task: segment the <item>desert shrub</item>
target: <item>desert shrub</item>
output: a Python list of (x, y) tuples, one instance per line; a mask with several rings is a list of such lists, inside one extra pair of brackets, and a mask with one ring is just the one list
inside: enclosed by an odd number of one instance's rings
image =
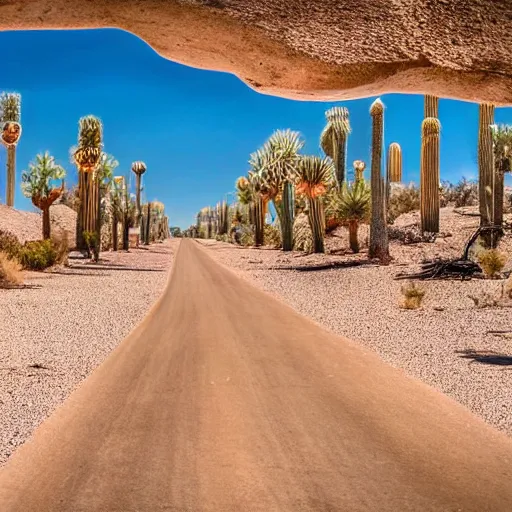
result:
[(276, 248), (280, 248), (282, 244), (281, 238), (281, 234), (280, 230), (277, 226), (266, 224), (264, 228), (264, 235), (265, 245)]
[(467, 180), (464, 176), (458, 183), (454, 185), (446, 181), (441, 184), (441, 192), (440, 196), (441, 202), (441, 206), (446, 206), (449, 204), (453, 204), (456, 208), (475, 205), (478, 204), (478, 181)]
[(400, 215), (414, 211), (420, 210), (420, 193), (419, 188), (412, 184), (407, 187), (398, 188), (392, 189), (388, 204), (388, 223), (392, 224)]
[(242, 246), (245, 247), (253, 246), (255, 242), (253, 232), (250, 230), (243, 230), (240, 234), (238, 243)]
[(36, 241), (30, 241), (25, 243), (22, 247), (19, 254), (19, 261), (24, 269), (33, 270), (43, 270), (56, 264), (58, 255), (58, 253), (51, 240), (38, 240)]
[(413, 224), (406, 226), (388, 226), (388, 232), (389, 240), (397, 240), (402, 242), (405, 244), (410, 244), (426, 242), (427, 243), (432, 243), (437, 239), (437, 234), (433, 233), (422, 232), (419, 224)]
[(52, 239), (51, 237), (52, 244), (55, 249), (56, 253), (56, 264), (62, 264), (67, 265), (68, 261), (69, 249), (69, 239), (68, 232), (64, 230), (56, 234), (52, 234)]
[(229, 235), (228, 234), (224, 234), (220, 235), (219, 234), (215, 236), (216, 241), (224, 242), (228, 243), (231, 242), (231, 239)]
[(423, 299), (425, 295), (425, 289), (418, 287), (415, 283), (411, 282), (402, 287), (401, 290), (403, 297), (402, 308), (407, 309), (417, 309), (421, 306)]
[(22, 267), (18, 260), (14, 257), (5, 252), (0, 251), (0, 288), (12, 286), (19, 285), (23, 283), (23, 276)]
[(293, 227), (294, 250), (299, 251), (303, 251), (307, 253), (312, 252), (313, 244), (313, 239), (308, 217), (306, 213), (300, 213), (295, 219)]
[(475, 307), (481, 309), (485, 308), (498, 306), (498, 299), (490, 293), (486, 292), (482, 292), (478, 295), (472, 295), (468, 296), (474, 303)]
[(507, 258), (506, 254), (499, 251), (495, 249), (490, 249), (481, 251), (478, 256), (478, 260), (483, 271), (486, 276), (492, 279), (498, 275), (506, 264)]
[(22, 245), (16, 236), (12, 233), (8, 231), (0, 230), (0, 250), (9, 256), (14, 258), (18, 257)]

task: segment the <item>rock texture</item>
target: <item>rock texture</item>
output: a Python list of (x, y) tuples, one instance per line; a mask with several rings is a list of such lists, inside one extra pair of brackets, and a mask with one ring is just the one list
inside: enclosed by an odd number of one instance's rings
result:
[(197, 67), (234, 73), (257, 91), (304, 100), (348, 99), (392, 92), (427, 93), (473, 101), (489, 101), (503, 105), (512, 105), (512, 3), (507, 0), (299, 0), (89, 0), (11, 0), (0, 3), (0, 30), (18, 29), (118, 27), (133, 32), (145, 40), (160, 54), (175, 61)]

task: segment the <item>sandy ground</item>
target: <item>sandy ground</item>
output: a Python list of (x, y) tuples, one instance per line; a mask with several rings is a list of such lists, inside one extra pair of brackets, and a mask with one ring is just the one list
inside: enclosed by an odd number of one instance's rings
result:
[(371, 351), (327, 331), (214, 262), (194, 241), (183, 240), (168, 287), (143, 321), (10, 459), (0, 474), (0, 511), (5, 512), (154, 512), (158, 511), (217, 512), (373, 512), (510, 511), (512, 502), (512, 440), (488, 425), (457, 402), (386, 364)]
[(17, 446), (23, 443), (32, 432), (111, 351), (142, 319), (164, 288), (177, 244), (173, 243), (152, 245), (149, 249), (133, 250), (129, 253), (103, 253), (101, 262), (95, 266), (80, 260), (70, 260), (71, 267), (56, 269), (51, 273), (28, 273), (26, 283), (30, 287), (18, 290), (0, 290), (0, 464), (4, 463)]
[[(391, 252), (396, 261), (388, 267), (366, 265), (361, 267), (320, 270), (303, 270), (309, 266), (366, 259), (366, 255), (355, 256), (348, 254), (346, 231), (341, 227), (327, 246), (341, 254), (319, 255), (287, 254), (274, 250), (243, 249), (217, 242), (203, 241), (199, 243), (210, 246), (208, 253), (218, 261), (315, 321), (336, 333), (346, 336), (377, 352), (384, 360), (431, 385), (463, 404), (490, 424), (512, 436), (512, 338), (486, 333), (498, 330), (512, 330), (511, 308), (496, 308), (476, 309), (469, 295), (480, 295), (483, 291), (499, 295), (503, 281), (473, 280), (469, 282), (435, 281), (424, 283), (426, 294), (423, 307), (415, 311), (399, 309), (402, 282), (392, 279), (397, 273), (415, 269), (414, 264), (426, 257), (457, 256), (479, 219), (454, 214), (450, 209), (443, 209), (441, 229), (452, 235), (435, 243), (407, 245), (392, 241)], [(480, 362), (458, 352), (468, 350), (495, 352)], [(502, 249), (511, 254), (512, 236), (503, 240)], [(418, 215), (410, 214), (401, 218), (399, 224), (406, 225)], [(365, 232), (362, 228), (360, 240), (364, 242)], [(293, 271), (283, 267), (299, 267)]]

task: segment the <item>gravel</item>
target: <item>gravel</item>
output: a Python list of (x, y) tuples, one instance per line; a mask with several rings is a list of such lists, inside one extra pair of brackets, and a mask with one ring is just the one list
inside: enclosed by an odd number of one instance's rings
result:
[[(452, 236), (434, 243), (406, 245), (396, 242), (391, 243), (391, 252), (395, 259), (390, 266), (367, 265), (356, 267), (312, 271), (311, 266), (326, 263), (340, 263), (366, 259), (366, 255), (306, 255), (266, 249), (244, 249), (217, 242), (201, 241), (216, 260), (331, 331), (355, 340), (378, 353), (385, 361), (447, 394), (502, 431), (512, 436), (512, 335), (492, 335), (487, 331), (512, 330), (511, 309), (507, 307), (476, 308), (469, 295), (500, 294), (504, 280), (434, 281), (423, 283), (427, 295), (420, 310), (404, 310), (399, 307), (402, 298), (400, 290), (404, 282), (392, 279), (398, 272), (413, 270), (422, 258), (437, 256), (451, 257), (459, 254), (479, 219), (458, 215), (444, 208), (441, 229), (452, 232)], [(329, 241), (329, 246), (342, 253), (346, 253), (346, 233), (339, 229), (337, 242)], [(509, 254), (512, 240), (509, 234), (500, 247)], [(284, 271), (283, 267), (297, 267)]]
[(4, 463), (17, 446), (21, 445), (38, 425), (91, 373), (143, 318), (151, 306), (163, 291), (177, 246), (175, 240), (164, 244), (156, 244), (147, 249), (133, 249), (128, 253), (103, 253), (101, 261), (96, 266), (82, 260), (70, 260), (71, 268), (64, 267), (43, 273), (27, 273), (27, 288), (14, 290), (0, 290), (0, 464)]

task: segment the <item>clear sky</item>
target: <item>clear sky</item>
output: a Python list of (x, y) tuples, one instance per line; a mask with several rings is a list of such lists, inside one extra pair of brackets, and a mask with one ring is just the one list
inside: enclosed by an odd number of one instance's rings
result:
[[(19, 185), (21, 173), (38, 152), (49, 150), (68, 171), (68, 183), (76, 182), (76, 169), (69, 162), (69, 148), (76, 143), (79, 117), (89, 114), (98, 115), (103, 121), (105, 150), (120, 160), (119, 174), (129, 173), (132, 160), (144, 160), (147, 165), (145, 192), (147, 199), (164, 201), (172, 225), (188, 227), (201, 207), (214, 204), (234, 189), (235, 178), (246, 173), (248, 156), (277, 128), (290, 128), (301, 132), (306, 140), (305, 153), (320, 154), (319, 137), (325, 121), (324, 112), (332, 103), (292, 101), (258, 94), (232, 75), (190, 68), (162, 59), (145, 43), (130, 33), (113, 29), (79, 31), (0, 32), (0, 47), (15, 50), (3, 53), (0, 80), (0, 91), (19, 91), (22, 95), (22, 137), (18, 146), (16, 208), (33, 209), (29, 200), (23, 197)], [(473, 178), (477, 176), (476, 161), (478, 105), (448, 100), (440, 100), (440, 117), (442, 128), (441, 151), (441, 178), (456, 181), (462, 176)], [(397, 141), (403, 148), (404, 180), (419, 182), (420, 128), (423, 112), (422, 96), (384, 95), (382, 99), (385, 105), (385, 145)], [(353, 130), (348, 143), (348, 163), (359, 158), (369, 163), (371, 132), (369, 108), (374, 98), (342, 102), (349, 108)], [(0, 147), (0, 197), (5, 200), (5, 149)], [(512, 124), (512, 108), (501, 108), (496, 110), (496, 122)]]

